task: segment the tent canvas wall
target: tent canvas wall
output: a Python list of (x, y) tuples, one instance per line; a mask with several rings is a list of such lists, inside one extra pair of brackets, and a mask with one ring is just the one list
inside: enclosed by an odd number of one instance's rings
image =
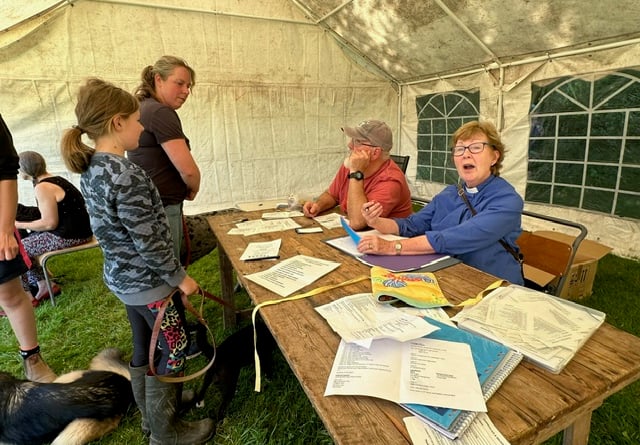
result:
[[(459, 90), (479, 92), (479, 116), (497, 124), (508, 149), (503, 175), (525, 197), (527, 176), (532, 82), (640, 66), (640, 33), (636, 30), (640, 7), (635, 1), (622, 0), (615, 5), (591, 0), (549, 0), (540, 2), (484, 0), (379, 1), (373, 0), (270, 0), (259, 5), (252, 1), (156, 0), (145, 2), (102, 0), (20, 2), (7, 0), (0, 7), (0, 93), (3, 115), (12, 130), (19, 150), (36, 149), (48, 157), (51, 172), (70, 176), (57, 153), (61, 132), (74, 122), (73, 110), (75, 89), (86, 76), (101, 76), (131, 91), (136, 87), (141, 69), (165, 53), (183, 56), (197, 71), (195, 91), (179, 112), (203, 175), (202, 191), (185, 209), (190, 213), (225, 207), (249, 200), (286, 197), (291, 191), (301, 196), (315, 196), (326, 187), (347, 150), (340, 127), (373, 117), (387, 121), (394, 130), (394, 153), (412, 156), (406, 175), (415, 194), (431, 198), (444, 184), (418, 179), (416, 97)], [(620, 255), (639, 256), (640, 225), (637, 219), (527, 202), (526, 209), (579, 221), (589, 228), (589, 237), (610, 246)], [(20, 192), (25, 199), (31, 197), (29, 184), (22, 182)]]

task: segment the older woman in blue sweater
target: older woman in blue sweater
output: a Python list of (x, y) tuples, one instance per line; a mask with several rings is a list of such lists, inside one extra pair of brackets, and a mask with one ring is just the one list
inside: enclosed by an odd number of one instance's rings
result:
[(398, 241), (388, 241), (376, 236), (366, 236), (361, 239), (357, 250), (366, 253), (384, 255), (402, 255), (430, 253), (444, 253), (460, 258), (464, 263), (519, 285), (524, 283), (521, 265), (518, 259), (519, 251), (516, 241), (521, 232), (521, 216), (524, 202), (512, 185), (499, 176), (504, 156), (505, 148), (494, 125), (488, 122), (473, 121), (463, 125), (453, 135), (452, 157), (461, 180), (462, 185), (449, 185), (420, 211), (406, 218), (380, 218), (381, 208), (377, 202), (367, 202), (362, 207), (362, 213), (369, 226), (385, 234), (397, 234), (408, 238)]

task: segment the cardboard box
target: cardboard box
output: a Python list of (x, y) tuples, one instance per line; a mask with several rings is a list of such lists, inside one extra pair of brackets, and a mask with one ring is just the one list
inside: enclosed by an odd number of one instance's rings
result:
[(596, 273), (598, 261), (613, 249), (592, 240), (583, 239), (579, 246), (572, 262), (568, 276), (559, 294), (555, 294), (561, 277), (558, 271), (562, 269), (562, 265), (554, 268), (554, 263), (565, 264), (571, 253), (571, 246), (575, 239), (573, 236), (553, 231), (537, 231), (533, 232), (524, 232), (518, 241), (525, 258), (524, 263), (524, 277), (560, 297), (575, 300), (591, 295)]

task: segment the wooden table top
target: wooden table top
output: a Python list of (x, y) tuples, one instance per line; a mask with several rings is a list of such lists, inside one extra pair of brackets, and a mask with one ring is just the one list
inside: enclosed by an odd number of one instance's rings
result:
[[(604, 323), (581, 349), (560, 374), (556, 375), (524, 360), (507, 379), (487, 404), (489, 417), (512, 445), (538, 444), (565, 429), (565, 444), (587, 444), (591, 414), (607, 397), (640, 378), (640, 338)], [(393, 402), (366, 396), (323, 396), (340, 339), (314, 308), (344, 296), (371, 291), (370, 282), (366, 280), (307, 298), (264, 307), (260, 311), (286, 359), (336, 444), (411, 444), (402, 420), (408, 413)], [(209, 222), (218, 240), (221, 255), (226, 255), (254, 304), (281, 298), (275, 294), (245, 278), (244, 275), (271, 268), (276, 263), (272, 261), (245, 262), (238, 259), (249, 242), (282, 239), (280, 254), (282, 260), (300, 254), (341, 262), (338, 268), (300, 291), (305, 292), (321, 286), (340, 283), (362, 275), (369, 276), (370, 268), (322, 241), (344, 235), (343, 229), (323, 229), (323, 233), (299, 235), (293, 230), (248, 236), (227, 234), (239, 218), (259, 219), (263, 211), (220, 214), (210, 217)], [(434, 273), (448, 301), (455, 304), (476, 295), (494, 281), (495, 277), (461, 263)], [(294, 219), (303, 227), (320, 226), (315, 221), (302, 217)], [(446, 309), (452, 316), (456, 310)]]

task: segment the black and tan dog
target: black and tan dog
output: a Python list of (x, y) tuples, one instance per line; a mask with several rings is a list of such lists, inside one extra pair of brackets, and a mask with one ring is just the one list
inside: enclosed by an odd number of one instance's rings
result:
[(115, 429), (132, 402), (133, 398), (128, 367), (122, 359), (119, 351), (115, 349), (106, 349), (93, 359), (88, 370), (76, 371), (60, 376), (52, 383), (39, 383), (18, 379), (6, 373), (0, 373), (0, 444), (38, 445), (48, 443), (55, 445), (83, 445), (102, 436)]

